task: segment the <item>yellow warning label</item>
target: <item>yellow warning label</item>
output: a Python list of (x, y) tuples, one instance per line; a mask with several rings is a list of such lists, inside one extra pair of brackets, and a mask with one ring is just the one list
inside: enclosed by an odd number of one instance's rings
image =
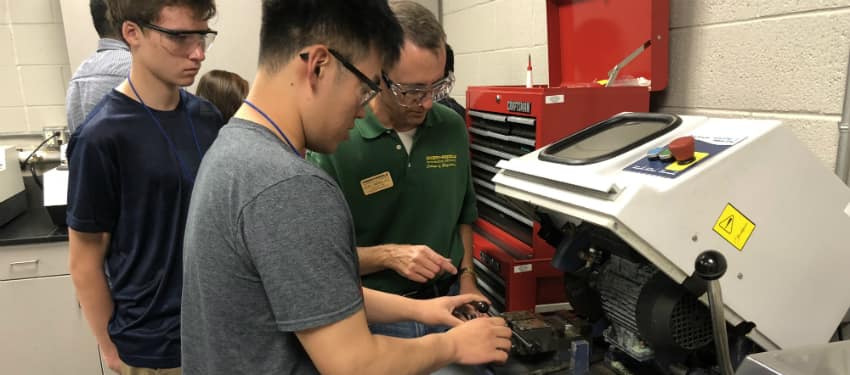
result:
[(665, 167), (666, 170), (677, 172), (682, 171), (695, 164), (710, 155), (708, 153), (700, 152), (694, 152), (694, 160), (689, 163), (685, 164), (679, 164), (678, 162), (674, 162)]
[(717, 233), (741, 252), (751, 236), (757, 225), (730, 204), (727, 204), (721, 214), (713, 229)]

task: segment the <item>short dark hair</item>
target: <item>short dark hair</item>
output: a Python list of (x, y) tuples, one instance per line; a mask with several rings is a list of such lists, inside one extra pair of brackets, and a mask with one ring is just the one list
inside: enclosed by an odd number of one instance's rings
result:
[(446, 60), (444, 72), (444, 75), (448, 76), (450, 72), (454, 72), (454, 55), (453, 50), (449, 44), (445, 44), (446, 52)]
[(322, 44), (334, 49), (353, 61), (357, 61), (368, 55), (370, 49), (374, 48), (384, 55), (384, 63), (395, 63), (398, 59), (403, 41), (401, 28), (384, 0), (263, 0), (262, 23), (260, 35), (260, 48), (259, 63), (262, 68), (272, 72), (279, 69), (301, 49), (309, 45)]
[(442, 26), (431, 11), (422, 5), (411, 1), (399, 1), (391, 4), (390, 6), (403, 30), (405, 39), (409, 40), (418, 47), (425, 48), (435, 51), (438, 51), (445, 46), (446, 36)]
[(93, 24), (99, 38), (105, 38), (109, 37), (114, 38), (118, 36), (113, 26), (110, 22), (108, 15), (108, 7), (105, 0), (91, 0), (89, 6)]
[(157, 22), (162, 8), (169, 6), (178, 6), (190, 8), (193, 12), (195, 17), (202, 20), (208, 20), (215, 16), (216, 12), (215, 0), (106, 0), (108, 4), (109, 12), (113, 27), (119, 35), (121, 34), (122, 26), (125, 21), (142, 22), (153, 24)]
[(249, 85), (247, 81), (236, 73), (222, 70), (211, 70), (202, 76), (199, 81), (196, 91), (196, 95), (208, 100), (219, 109), (226, 122), (233, 116), (240, 106), (247, 95), (249, 90)]

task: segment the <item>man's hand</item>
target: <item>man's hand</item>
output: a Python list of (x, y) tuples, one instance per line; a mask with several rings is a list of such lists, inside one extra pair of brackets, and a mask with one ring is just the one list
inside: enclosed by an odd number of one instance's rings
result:
[(419, 301), (417, 321), (427, 325), (442, 325), (454, 327), (465, 322), (452, 314), (456, 308), (465, 309), (470, 308), (474, 311), (468, 303), (478, 301), (487, 302), (487, 300), (479, 295), (471, 294), (442, 297)]
[(502, 318), (490, 317), (468, 321), (454, 328), (447, 332), (454, 344), (455, 362), (462, 364), (478, 364), (492, 362), (506, 362), (511, 346), (511, 331)]
[[(460, 284), (459, 291), (460, 295), (472, 295), (476, 296), (476, 300), (483, 301), (491, 305), (491, 301), (481, 293), (477, 286), (474, 274), (465, 272), (460, 275), (459, 284)], [(462, 307), (466, 315), (478, 317), (484, 317), (488, 314), (480, 312), (468, 305)]]
[(111, 343), (109, 345), (105, 345), (100, 347), (101, 353), (102, 358), (105, 365), (111, 370), (116, 373), (120, 374), (121, 370), (121, 366), (123, 363), (118, 354), (115, 345)]
[(444, 257), (437, 253), (429, 247), (424, 245), (387, 245), (392, 247), (391, 254), (387, 259), (386, 264), (387, 268), (391, 268), (404, 277), (419, 283), (424, 283), (435, 278), (439, 274), (444, 271), (454, 274), (458, 273), (456, 267), (451, 263), (451, 259)]
[(100, 348), (101, 354), (107, 367), (116, 373), (120, 371), (121, 362), (114, 344), (111, 340), (108, 331), (108, 323), (114, 311), (114, 305), (104, 270), (105, 259), (112, 234), (106, 232), (98, 233), (79, 232), (73, 229), (69, 229), (69, 267), (70, 273), (84, 317), (88, 323)]

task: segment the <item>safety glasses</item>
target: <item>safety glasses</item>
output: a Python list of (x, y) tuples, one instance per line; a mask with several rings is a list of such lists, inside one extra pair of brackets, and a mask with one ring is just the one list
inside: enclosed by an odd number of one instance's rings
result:
[(382, 78), (393, 94), (398, 104), (403, 107), (412, 107), (421, 106), (423, 101), (428, 98), (435, 102), (448, 97), (453, 87), (455, 80), (453, 73), (449, 72), (447, 76), (429, 85), (401, 84), (395, 82), (390, 79), (385, 72), (382, 72)]
[(178, 56), (188, 56), (199, 47), (206, 53), (214, 42), (218, 32), (210, 29), (204, 30), (176, 30), (165, 28), (145, 22), (137, 21), (133, 21), (143, 28), (147, 28), (161, 33), (168, 40), (161, 45), (171, 53)]

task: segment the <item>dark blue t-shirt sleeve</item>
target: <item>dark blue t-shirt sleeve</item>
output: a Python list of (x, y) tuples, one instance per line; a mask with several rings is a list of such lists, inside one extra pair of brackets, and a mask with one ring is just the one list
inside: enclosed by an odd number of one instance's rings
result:
[(94, 233), (105, 232), (112, 232), (116, 224), (118, 213), (118, 169), (115, 161), (110, 152), (110, 147), (103, 141), (89, 138), (81, 132), (76, 132), (68, 146), (69, 168), (69, 181), (67, 205), (67, 222), (70, 228), (80, 232)]

